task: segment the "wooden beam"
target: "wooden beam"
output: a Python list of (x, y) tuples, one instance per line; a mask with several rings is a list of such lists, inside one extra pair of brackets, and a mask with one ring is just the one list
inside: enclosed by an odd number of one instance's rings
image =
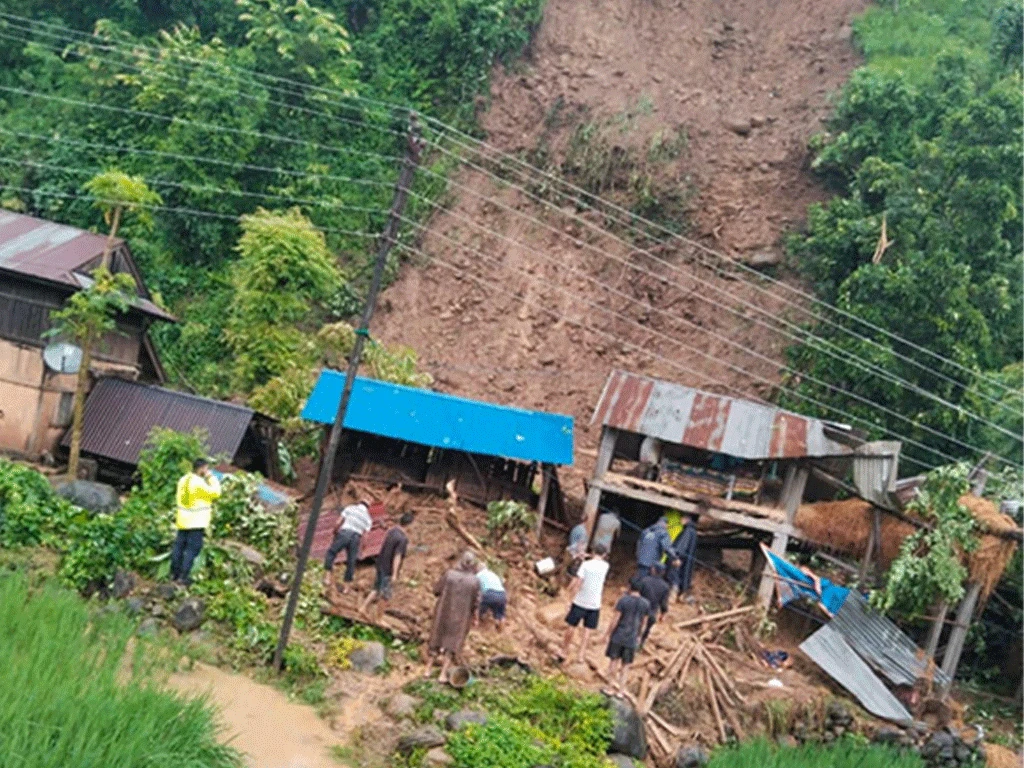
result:
[[(698, 504), (679, 498), (666, 496), (659, 493), (624, 487), (617, 484), (596, 480), (591, 482), (590, 488), (666, 508), (673, 509), (688, 513), (698, 513)], [(749, 529), (775, 533), (784, 533), (799, 538), (804, 538), (800, 531), (792, 525), (771, 519), (736, 513), (714, 507), (710, 507), (702, 511), (707, 517)]]
[(855, 487), (835, 477), (816, 466), (812, 466), (810, 471), (813, 476), (825, 483), (845, 491), (858, 498), (861, 495)]
[(876, 549), (880, 547), (880, 541), (877, 540), (880, 535), (880, 512), (878, 508), (872, 508), (872, 515), (873, 517), (868, 539), (858, 574), (858, 582), (861, 587), (865, 585), (868, 573), (871, 567), (872, 558)]
[(589, 488), (584, 507), (584, 522), (586, 523), (588, 540), (593, 531), (594, 524), (600, 504), (601, 490), (598, 484), (611, 467), (614, 456), (615, 448), (619, 433), (616, 429), (604, 425), (602, 432), (593, 478)]
[(537, 509), (538, 514), (537, 529), (537, 535), (538, 541), (541, 539), (550, 489), (551, 485), (551, 470), (550, 465), (542, 462), (541, 467), (542, 478)]
[(976, 582), (970, 584), (957, 612), (956, 621), (953, 627), (943, 658), (942, 670), (949, 678), (949, 683), (943, 688), (943, 696), (947, 695), (957, 670), (965, 641), (981, 591), (981, 584)]
[(937, 613), (930, 629), (925, 651), (926, 655), (926, 660), (932, 662), (936, 661), (936, 655), (943, 628), (948, 614), (949, 606), (945, 600), (942, 600), (939, 605)]
[[(787, 470), (780, 501), (780, 505), (785, 512), (787, 525), (792, 528), (796, 513), (799, 508), (810, 473), (807, 466), (792, 463)], [(769, 607), (775, 584), (771, 570), (766, 568), (762, 574), (758, 592), (758, 604), (765, 609)], [(780, 556), (784, 556), (788, 545), (789, 533), (780, 530), (774, 534), (771, 546), (771, 551)]]

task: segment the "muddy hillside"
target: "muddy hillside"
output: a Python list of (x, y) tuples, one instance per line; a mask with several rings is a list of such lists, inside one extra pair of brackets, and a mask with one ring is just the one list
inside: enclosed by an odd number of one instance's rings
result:
[[(674, 2), (663, 0), (551, 0), (528, 56), (496, 74), (483, 120), (491, 144), (733, 258), (761, 268), (780, 270), (781, 236), (800, 225), (808, 203), (825, 198), (827, 192), (809, 172), (807, 144), (829, 112), (830, 98), (859, 61), (850, 41), (850, 20), (867, 5), (863, 0), (752, 2), (745, 0)], [(575, 415), (583, 465), (596, 437), (586, 426), (609, 369), (623, 367), (730, 394), (770, 395), (786, 340), (765, 331), (757, 312), (779, 313), (786, 309), (766, 288), (708, 253), (670, 241), (642, 238), (614, 218), (548, 194), (542, 177), (517, 172), (513, 177), (526, 191), (498, 182), (474, 155), (454, 181), (450, 206), (436, 215), (408, 258), (398, 281), (386, 292), (374, 331), (385, 340), (412, 345), (442, 391)]]

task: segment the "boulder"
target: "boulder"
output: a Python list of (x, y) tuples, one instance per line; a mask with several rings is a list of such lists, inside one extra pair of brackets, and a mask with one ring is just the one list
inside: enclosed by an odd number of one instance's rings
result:
[(749, 118), (743, 118), (733, 117), (728, 118), (723, 121), (724, 126), (729, 130), (741, 136), (746, 136), (751, 132), (752, 126), (751, 122)]
[(398, 742), (397, 747), (398, 752), (405, 755), (409, 754), (415, 750), (423, 748), (430, 749), (443, 746), (446, 742), (446, 737), (442, 731), (435, 726), (429, 725), (417, 729), (401, 737)]
[(643, 721), (633, 706), (626, 701), (613, 697), (606, 697), (611, 710), (613, 723), (613, 736), (609, 749), (609, 753), (617, 753), (643, 760), (647, 754), (648, 748)]
[(202, 600), (192, 597), (183, 601), (172, 617), (172, 624), (178, 631), (183, 633), (192, 631), (198, 628), (202, 623), (204, 618), (205, 606)]
[(254, 548), (246, 544), (231, 540), (225, 540), (221, 542), (224, 547), (236, 553), (244, 560), (258, 569), (262, 569), (266, 564), (266, 557), (260, 552)]
[(564, 627), (567, 610), (566, 606), (560, 602), (554, 602), (538, 608), (535, 613), (537, 620), (543, 625), (550, 627)]
[(783, 262), (783, 255), (781, 251), (766, 249), (747, 255), (744, 259), (747, 265), (755, 269), (760, 269), (777, 266)]
[(709, 759), (706, 753), (698, 746), (687, 746), (678, 748), (675, 758), (674, 765), (675, 768), (702, 768), (707, 764)]
[(116, 511), (120, 505), (118, 494), (115, 488), (107, 484), (85, 480), (74, 480), (59, 484), (55, 490), (58, 495), (75, 505), (89, 511), (97, 513), (111, 513)]
[(131, 615), (139, 615), (145, 608), (145, 602), (143, 598), (136, 596), (131, 596), (125, 602), (125, 610)]
[(421, 701), (415, 697), (400, 692), (389, 698), (383, 708), (386, 713), (391, 717), (395, 719), (412, 718)]
[(466, 710), (461, 710), (452, 713), (447, 716), (445, 720), (446, 727), (452, 731), (458, 731), (470, 724), (485, 725), (488, 721), (488, 717), (486, 713), (478, 711)]
[(385, 647), (380, 643), (374, 641), (363, 643), (360, 647), (352, 651), (348, 657), (352, 669), (357, 672), (368, 674), (372, 673), (383, 667), (386, 661)]
[(118, 570), (115, 574), (111, 589), (112, 596), (117, 599), (122, 599), (127, 597), (138, 586), (138, 579), (136, 575), (130, 572), (122, 570)]
[(435, 747), (426, 752), (423, 758), (423, 765), (427, 765), (442, 766), (454, 764), (454, 759), (445, 751), (443, 747)]
[(636, 768), (636, 764), (632, 758), (626, 755), (616, 753), (612, 753), (607, 755), (608, 760), (617, 768)]
[(165, 600), (173, 599), (177, 595), (178, 587), (172, 583), (161, 583), (156, 586), (155, 593), (158, 598)]

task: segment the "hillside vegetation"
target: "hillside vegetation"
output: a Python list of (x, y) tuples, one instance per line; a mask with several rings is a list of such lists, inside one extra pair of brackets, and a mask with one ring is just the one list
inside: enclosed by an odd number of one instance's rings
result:
[[(897, 343), (859, 322), (845, 322), (877, 343), (860, 341), (823, 323), (815, 330), (837, 347), (831, 355), (819, 345), (793, 348), (789, 355), (798, 368), (828, 383), (853, 385), (859, 394), (915, 421), (915, 427), (898, 427), (934, 451), (906, 445), (907, 453), (931, 464), (942, 463), (942, 455), (964, 456), (966, 443), (1020, 462), (1022, 355), (1022, 164), (1021, 4), (1015, 0), (919, 0), (873, 7), (855, 23), (855, 37), (867, 59), (842, 90), (827, 132), (815, 139), (813, 168), (841, 193), (829, 203), (810, 207), (806, 231), (791, 238), (790, 249), (797, 267), (814, 283), (817, 295), (848, 313), (912, 343)], [(798, 390), (823, 402), (838, 405), (882, 427), (895, 425), (883, 414), (806, 379), (798, 383)], [(864, 363), (850, 361), (844, 353), (854, 353), (907, 379), (918, 391), (865, 375)], [(980, 426), (962, 413), (920, 395), (922, 389), (983, 416), (996, 426)], [(941, 362), (910, 344), (927, 349), (956, 363)], [(890, 245), (877, 253), (883, 225)]]

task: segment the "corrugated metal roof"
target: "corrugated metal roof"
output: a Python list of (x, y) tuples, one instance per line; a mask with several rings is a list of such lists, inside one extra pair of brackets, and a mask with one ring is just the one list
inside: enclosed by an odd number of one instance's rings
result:
[[(0, 269), (49, 282), (59, 283), (75, 290), (86, 287), (90, 280), (84, 273), (102, 257), (106, 243), (106, 237), (80, 229), (33, 217), (0, 209)], [(150, 301), (145, 288), (140, 285), (139, 296), (135, 304), (143, 312), (167, 320), (174, 320), (173, 316)], [(129, 250), (119, 237), (115, 242), (115, 249)]]
[[(573, 460), (573, 419), (569, 416), (523, 410), (385, 382), (357, 377), (344, 424), (346, 428), (429, 446), (520, 460), (570, 465)], [(302, 413), (302, 418), (327, 424), (333, 424), (346, 375), (326, 369), (321, 375)]]
[(830, 624), (867, 663), (894, 684), (912, 686), (917, 679), (932, 674), (937, 684), (944, 685), (949, 679), (941, 670), (934, 668), (930, 670), (923, 651), (889, 619), (870, 608), (865, 600), (858, 594), (851, 592)]
[(658, 438), (666, 441), (751, 460), (786, 458), (843, 456), (853, 453), (851, 447), (830, 437), (826, 430), (841, 430), (841, 426), (752, 401), (726, 397), (677, 384), (621, 371), (613, 371), (608, 378), (591, 422)]
[(853, 462), (853, 471), (854, 483), (860, 496), (882, 508), (896, 510), (895, 496), (901, 446), (900, 441), (878, 441), (865, 444), (857, 448)]
[[(375, 557), (380, 553), (389, 526), (387, 508), (383, 503), (370, 504), (369, 510), (373, 525), (372, 529), (361, 537), (357, 561)], [(323, 559), (333, 540), (335, 529), (339, 521), (340, 508), (324, 509), (318, 519), (309, 556), (317, 560)], [(300, 543), (304, 538), (309, 518), (309, 508), (300, 513), (297, 537)], [(335, 562), (335, 569), (347, 561), (347, 552), (343, 549), (338, 555)]]
[[(132, 465), (137, 464), (139, 455), (152, 428), (159, 425), (185, 434), (198, 427), (206, 430), (208, 437), (208, 451), (211, 456), (225, 455), (233, 459), (256, 412), (249, 408), (153, 386), (107, 377), (99, 380), (86, 400), (81, 451), (86, 453)], [(66, 447), (70, 441), (70, 434), (66, 434), (61, 444)]]
[(860, 658), (836, 629), (832, 622), (820, 628), (800, 645), (800, 649), (831, 677), (857, 698), (867, 711), (883, 719), (899, 723), (911, 723), (912, 718), (909, 712)]

